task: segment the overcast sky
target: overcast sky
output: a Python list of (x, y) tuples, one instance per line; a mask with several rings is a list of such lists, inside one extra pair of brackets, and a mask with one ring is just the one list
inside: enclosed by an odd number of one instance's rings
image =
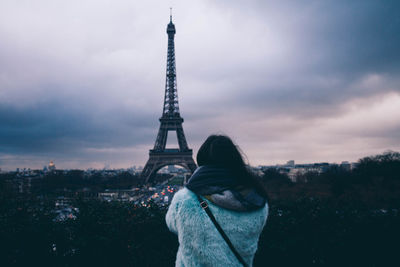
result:
[(187, 140), (194, 153), (210, 133), (228, 134), (242, 149), (252, 165), (284, 163), (292, 159), (299, 163), (355, 161), (362, 157), (400, 148), (400, 1), (378, 0), (272, 1), (228, 1), (194, 0), (190, 1), (76, 0), (1, 0), (0, 5), (0, 169), (9, 170), (19, 167), (41, 168), (53, 159), (58, 168), (118, 168), (144, 164), (148, 157), (148, 150), (153, 147), (159, 125), (164, 95), (167, 42), (166, 26), (169, 21), (169, 7), (173, 5), (173, 19), (177, 31), (175, 39), (179, 103)]

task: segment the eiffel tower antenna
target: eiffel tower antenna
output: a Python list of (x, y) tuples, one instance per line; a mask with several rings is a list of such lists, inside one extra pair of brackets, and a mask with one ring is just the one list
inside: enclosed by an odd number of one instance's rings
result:
[[(176, 67), (175, 56), (174, 37), (176, 33), (175, 25), (172, 22), (172, 8), (170, 8), (170, 21), (167, 26), (168, 44), (167, 56), (166, 79), (164, 101), (162, 115), (160, 119), (160, 126), (155, 143), (154, 148), (149, 151), (149, 158), (141, 174), (141, 176), (146, 183), (155, 175), (158, 170), (167, 165), (179, 165), (193, 172), (197, 167), (192, 156), (192, 149), (189, 148), (185, 137), (182, 125), (183, 121), (184, 121), (180, 114), (178, 100), (177, 90)], [(166, 146), (168, 136), (168, 132), (175, 132), (177, 137), (179, 148), (171, 149), (167, 149)]]

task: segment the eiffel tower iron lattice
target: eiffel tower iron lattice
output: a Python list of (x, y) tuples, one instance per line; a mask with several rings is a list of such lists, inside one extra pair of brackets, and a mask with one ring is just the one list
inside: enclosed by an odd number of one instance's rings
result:
[[(184, 133), (182, 125), (184, 120), (180, 115), (178, 101), (177, 89), (176, 70), (175, 57), (174, 38), (176, 31), (175, 26), (172, 22), (172, 14), (170, 17), (170, 21), (167, 27), (168, 41), (168, 47), (166, 73), (166, 80), (164, 102), (162, 115), (160, 119), (160, 126), (155, 143), (154, 148), (149, 151), (149, 158), (141, 174), (142, 179), (147, 183), (155, 174), (161, 168), (168, 165), (179, 165), (193, 172), (197, 168), (192, 156), (192, 151), (188, 146)], [(173, 149), (166, 148), (167, 140), (169, 131), (176, 131), (179, 148)]]

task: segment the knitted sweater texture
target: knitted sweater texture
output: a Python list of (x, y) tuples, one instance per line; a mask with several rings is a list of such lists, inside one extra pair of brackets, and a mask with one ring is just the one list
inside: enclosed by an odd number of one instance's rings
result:
[[(179, 247), (177, 254), (175, 266), (179, 267), (184, 266), (188, 267), (197, 266), (228, 266), (232, 267), (241, 265), (220, 234), (206, 213), (200, 206), (195, 194), (186, 188), (178, 191), (174, 196), (166, 216), (166, 222), (169, 229), (178, 235)], [(210, 209), (218, 222), (233, 244), (238, 252), (249, 266), (252, 266), (253, 259), (257, 248), (259, 236), (266, 222), (268, 214), (268, 204), (259, 210), (248, 212), (239, 212), (225, 209), (215, 205), (211, 202), (207, 201)]]

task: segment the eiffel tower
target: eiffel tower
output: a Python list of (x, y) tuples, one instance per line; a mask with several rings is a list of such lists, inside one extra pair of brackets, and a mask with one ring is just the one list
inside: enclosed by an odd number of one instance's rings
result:
[[(193, 172), (197, 167), (192, 157), (192, 149), (189, 149), (184, 133), (182, 125), (184, 120), (180, 115), (178, 101), (177, 89), (176, 72), (175, 57), (174, 38), (176, 31), (175, 26), (172, 22), (172, 15), (170, 15), (170, 21), (167, 26), (168, 42), (167, 64), (166, 71), (166, 79), (164, 103), (162, 115), (160, 119), (160, 126), (155, 143), (154, 148), (149, 151), (149, 158), (141, 174), (142, 180), (143, 178), (146, 184), (155, 174), (158, 170), (167, 165), (179, 165)], [(174, 131), (176, 132), (179, 148), (173, 149), (167, 149), (166, 145), (169, 131)]]

